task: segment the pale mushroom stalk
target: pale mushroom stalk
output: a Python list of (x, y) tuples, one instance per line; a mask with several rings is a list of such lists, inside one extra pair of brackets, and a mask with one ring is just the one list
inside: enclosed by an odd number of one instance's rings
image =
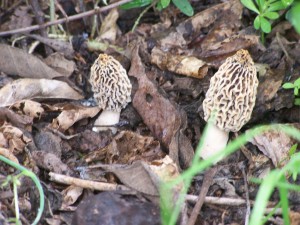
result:
[(99, 107), (103, 110), (102, 112), (95, 122), (93, 129), (93, 131), (97, 132), (109, 129), (111, 129), (113, 133), (117, 133), (117, 128), (112, 126), (119, 122), (121, 109), (125, 108), (131, 100), (130, 96), (132, 87), (128, 77), (126, 71), (118, 61), (111, 56), (104, 54), (100, 54), (96, 60), (91, 68), (90, 82), (92, 86), (92, 90), (94, 93), (94, 97)]
[(102, 131), (109, 129), (113, 130), (112, 131), (112, 133), (116, 133), (117, 132), (117, 128), (114, 127), (115, 124), (119, 123), (120, 116), (120, 112), (116, 111), (104, 110), (102, 112), (96, 120), (94, 124), (93, 131), (97, 132)]
[[(226, 147), (228, 140), (229, 132), (236, 132), (240, 130), (243, 125), (249, 121), (253, 108), (255, 104), (258, 82), (256, 75), (256, 68), (250, 55), (247, 50), (240, 50), (234, 55), (226, 59), (214, 76), (210, 79), (210, 85), (203, 103), (204, 119), (213, 124), (210, 124), (203, 141), (203, 147), (199, 155), (204, 159), (205, 159), (217, 153)], [(213, 113), (213, 118), (209, 120), (212, 115)]]
[(225, 148), (227, 144), (229, 137), (229, 132), (223, 131), (224, 130), (218, 128), (217, 126), (212, 123), (209, 126), (204, 139), (203, 142), (203, 148), (200, 154), (200, 155), (203, 159), (207, 159), (209, 157)]

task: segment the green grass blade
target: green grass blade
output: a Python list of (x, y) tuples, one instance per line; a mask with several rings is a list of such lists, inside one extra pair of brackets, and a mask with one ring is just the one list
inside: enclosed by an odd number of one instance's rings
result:
[[(290, 224), (289, 215), (289, 211), (288, 194), (288, 190), (284, 187), (280, 187), (279, 190), (281, 205), (283, 217), (284, 223), (285, 225), (289, 225)], [(281, 182), (285, 183), (287, 182), (284, 176), (282, 176), (281, 181)]]

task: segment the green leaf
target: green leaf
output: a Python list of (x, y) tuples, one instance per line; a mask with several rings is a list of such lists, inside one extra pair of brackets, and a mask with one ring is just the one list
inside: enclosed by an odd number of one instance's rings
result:
[(299, 89), (300, 87), (300, 78), (298, 78), (294, 83), (294, 85), (298, 87)]
[(179, 8), (181, 12), (188, 16), (193, 16), (194, 12), (194, 11), (188, 0), (172, 0), (173, 4), (178, 8)]
[(260, 17), (258, 16), (257, 16), (254, 21), (254, 25), (253, 23), (255, 29), (259, 30), (257, 29), (259, 29), (261, 25), (260, 21)]
[(169, 7), (170, 1), (171, 0), (160, 0), (159, 3), (160, 7), (163, 9), (167, 7), (168, 5)]
[(285, 85), (284, 83), (282, 87), (285, 89), (293, 89), (295, 87), (293, 83), (285, 83)]
[(143, 7), (148, 5), (152, 3), (152, 0), (133, 0), (133, 1), (126, 3), (120, 6), (120, 8), (125, 10), (135, 8)]
[(260, 17), (261, 27), (262, 31), (265, 33), (270, 33), (271, 29), (271, 25), (269, 21), (263, 17)]
[(291, 156), (296, 152), (298, 145), (299, 144), (295, 144), (290, 148), (289, 153), (290, 157)]
[(275, 2), (269, 5), (269, 7), (265, 10), (269, 12), (278, 11), (286, 8), (286, 6), (280, 1), (276, 1), (278, 2)]
[(295, 3), (297, 4), (294, 4), (290, 10), (289, 10), (287, 14), (286, 13), (287, 18), (294, 27), (297, 32), (300, 33), (300, 3)]
[(267, 12), (263, 14), (263, 15), (269, 19), (273, 19), (272, 20), (279, 18), (279, 14), (276, 12)]
[(294, 95), (297, 96), (298, 96), (299, 92), (299, 89), (298, 88), (294, 88)]
[(296, 98), (294, 102), (294, 105), (300, 106), (300, 98)]
[(256, 0), (256, 1), (258, 5), (260, 10), (258, 11), (263, 12), (264, 12), (264, 10), (266, 6), (266, 5), (264, 0)]
[(289, 6), (293, 3), (293, 0), (281, 0), (281, 2), (282, 2), (284, 6), (288, 7)]
[(260, 14), (259, 10), (257, 8), (252, 0), (241, 0), (241, 3), (247, 8), (257, 13), (258, 14)]

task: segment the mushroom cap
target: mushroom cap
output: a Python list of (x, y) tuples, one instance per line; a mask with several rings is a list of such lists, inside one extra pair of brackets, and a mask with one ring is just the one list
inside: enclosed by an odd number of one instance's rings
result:
[(249, 121), (253, 108), (255, 104), (258, 82), (256, 75), (256, 68), (252, 59), (248, 51), (243, 49), (238, 51), (235, 55), (228, 57), (211, 79), (209, 88), (206, 94), (206, 98), (203, 102), (204, 118), (207, 121), (209, 117), (213, 116), (212, 122), (220, 129), (229, 132), (231, 131), (236, 132), (241, 129), (242, 126)]
[(92, 91), (94, 92), (94, 96), (100, 108), (104, 110), (108, 110), (116, 112), (120, 112), (122, 108), (125, 108), (127, 104), (131, 101), (131, 97), (130, 97), (132, 86), (127, 75), (126, 71), (118, 61), (111, 56), (104, 54), (100, 54), (98, 58), (95, 61), (91, 68), (90, 82), (92, 86)]

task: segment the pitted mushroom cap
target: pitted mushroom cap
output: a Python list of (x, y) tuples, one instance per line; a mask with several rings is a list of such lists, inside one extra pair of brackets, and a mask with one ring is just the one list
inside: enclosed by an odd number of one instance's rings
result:
[(100, 54), (96, 60), (91, 68), (90, 82), (92, 86), (92, 91), (94, 92), (94, 96), (100, 108), (104, 110), (108, 110), (118, 112), (120, 112), (122, 108), (125, 108), (127, 104), (131, 101), (131, 97), (130, 97), (132, 86), (128, 78), (126, 71), (118, 61), (111, 56), (104, 54)]
[(253, 108), (255, 104), (258, 82), (256, 75), (256, 68), (250, 55), (247, 50), (239, 50), (236, 54), (226, 59), (226, 61), (221, 65), (219, 69), (211, 79), (209, 88), (206, 94), (206, 98), (203, 102), (204, 118), (207, 121), (212, 114), (214, 115), (214, 122), (217, 127), (227, 132), (231, 131), (236, 132), (240, 130), (243, 125), (249, 121)]

